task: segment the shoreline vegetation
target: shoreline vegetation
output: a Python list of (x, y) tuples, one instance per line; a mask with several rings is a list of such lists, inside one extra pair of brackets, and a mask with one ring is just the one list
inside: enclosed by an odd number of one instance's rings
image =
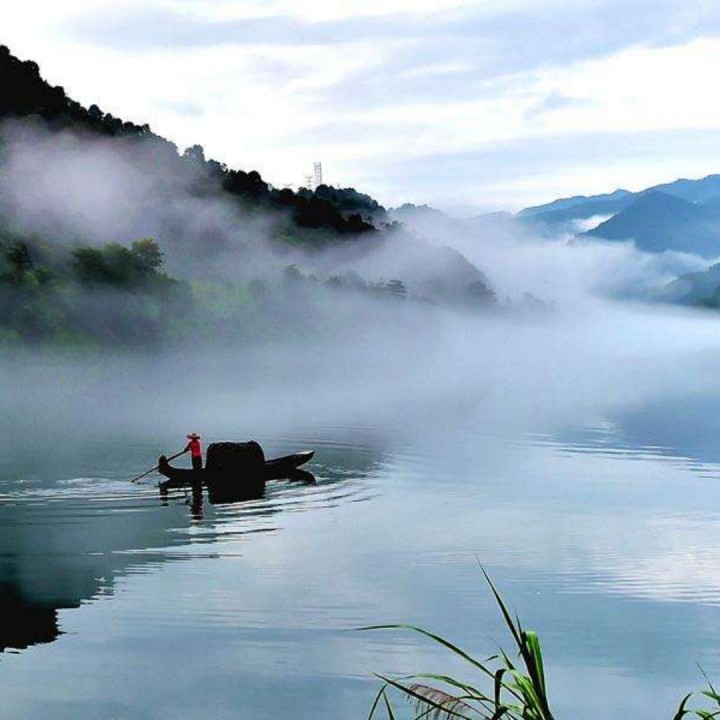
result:
[[(393, 697), (403, 699), (413, 707), (413, 720), (502, 720), (556, 720), (550, 705), (540, 638), (534, 631), (525, 629), (517, 615), (513, 617), (500, 593), (485, 570), (480, 568), (499, 609), (513, 644), (513, 651), (507, 651), (501, 647), (497, 653), (483, 659), (476, 658), (445, 638), (413, 625), (394, 624), (365, 627), (360, 630), (407, 630), (420, 635), (438, 644), (466, 663), (467, 669), (486, 682), (486, 690), (475, 680), (471, 682), (442, 673), (420, 673), (401, 677), (377, 676), (382, 682), (369, 711), (368, 720), (379, 719), (383, 711), (387, 720), (396, 720)], [(682, 698), (672, 720), (694, 719), (709, 720), (720, 717), (720, 694), (706, 675), (707, 687), (698, 693), (689, 693)], [(690, 707), (692, 700), (698, 697), (710, 707)]]
[(320, 277), (290, 264), (270, 276), (225, 280), (209, 278), (178, 279), (162, 271), (163, 253), (154, 239), (147, 238), (133, 242), (129, 248), (113, 242), (100, 247), (82, 246), (71, 250), (22, 241), (0, 244), (0, 346), (50, 346), (98, 349), (103, 347), (149, 349), (185, 344), (200, 340), (214, 343), (261, 342), (294, 334), (293, 328), (307, 332), (320, 331), (339, 299), (441, 307), (472, 313), (485, 312), (494, 305), (494, 295), (480, 280), (456, 291), (433, 297), (411, 294), (400, 278), (371, 283), (352, 270)]

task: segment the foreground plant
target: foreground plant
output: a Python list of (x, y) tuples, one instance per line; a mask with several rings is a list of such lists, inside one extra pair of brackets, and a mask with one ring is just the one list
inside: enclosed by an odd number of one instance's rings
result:
[(414, 705), (416, 720), (454, 718), (500, 720), (554, 720), (548, 701), (542, 654), (539, 640), (535, 632), (524, 629), (518, 617), (513, 619), (499, 593), (483, 568), (482, 571), (500, 609), (518, 652), (519, 662), (514, 662), (502, 648), (499, 653), (483, 660), (477, 659), (442, 637), (415, 626), (397, 624), (373, 626), (365, 629), (408, 629), (429, 638), (443, 646), (467, 662), (469, 667), (491, 682), (491, 690), (485, 691), (476, 686), (446, 675), (420, 674), (397, 678), (379, 676), (383, 683), (373, 703), (368, 720), (372, 720), (378, 711), (384, 710), (388, 720), (396, 720), (389, 692), (394, 689)]
[[(362, 628), (366, 630), (389, 629), (408, 629), (433, 640), (464, 660), (470, 669), (486, 677), (491, 689), (484, 691), (474, 685), (450, 676), (438, 674), (418, 674), (396, 678), (377, 675), (384, 682), (373, 701), (368, 720), (372, 720), (378, 712), (384, 711), (388, 720), (396, 720), (390, 693), (399, 694), (411, 703), (415, 712), (415, 720), (444, 720), (448, 718), (499, 720), (554, 720), (549, 704), (540, 642), (535, 632), (524, 629), (518, 617), (511, 616), (502, 598), (483, 568), (483, 574), (494, 596), (517, 650), (519, 661), (515, 663), (504, 650), (484, 660), (477, 659), (442, 637), (415, 626), (401, 624), (381, 625)], [(672, 720), (684, 720), (689, 717), (701, 720), (720, 720), (720, 695), (704, 672), (708, 687), (700, 693), (703, 699), (711, 701), (710, 709), (688, 707), (695, 693), (689, 693), (682, 700)]]
[(713, 704), (712, 709), (694, 708), (693, 709), (686, 707), (694, 694), (690, 693), (683, 698), (675, 715), (673, 720), (681, 720), (687, 716), (694, 716), (702, 720), (711, 720), (720, 717), (720, 696), (705, 672), (700, 668), (705, 676), (707, 683), (707, 689), (702, 691), (701, 694), (704, 698), (709, 698)]

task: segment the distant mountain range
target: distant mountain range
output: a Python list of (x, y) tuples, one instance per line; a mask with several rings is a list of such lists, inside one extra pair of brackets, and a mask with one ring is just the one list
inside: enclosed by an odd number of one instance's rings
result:
[(720, 256), (720, 204), (716, 201), (709, 204), (688, 201), (660, 191), (654, 191), (642, 195), (618, 213), (585, 234), (587, 236), (615, 240), (633, 240), (640, 249), (653, 252), (671, 250), (693, 253), (708, 257)]
[(591, 196), (578, 195), (523, 209), (514, 216), (508, 213), (490, 213), (467, 219), (453, 219), (429, 206), (405, 205), (388, 211), (389, 217), (419, 232), (444, 236), (450, 233), (473, 234), (477, 236), (521, 237), (529, 232), (536, 236), (555, 237), (561, 235), (624, 242), (633, 241), (639, 249), (649, 252), (673, 251), (694, 254), (709, 259), (720, 257), (720, 173), (695, 180), (683, 179), (654, 186), (634, 193), (621, 188), (610, 193)]
[[(388, 215), (392, 220), (401, 222), (416, 232), (439, 238), (452, 237), (465, 243), (482, 242), (486, 239), (523, 240), (529, 236), (553, 238), (570, 237), (617, 242), (634, 242), (639, 249), (654, 253), (669, 251), (688, 253), (710, 260), (720, 257), (720, 174), (694, 180), (683, 179), (659, 185), (634, 193), (623, 189), (595, 196), (575, 196), (524, 209), (514, 216), (508, 213), (490, 213), (467, 219), (454, 219), (431, 207), (407, 205), (389, 210)], [(720, 262), (703, 271), (684, 274), (652, 293), (651, 299), (679, 304), (720, 308)], [(592, 220), (596, 218), (597, 224), (592, 228)], [(583, 231), (583, 224), (591, 229)]]
[(612, 193), (593, 196), (575, 196), (570, 198), (560, 199), (544, 205), (526, 208), (518, 213), (518, 217), (526, 220), (530, 218), (534, 220), (549, 223), (562, 223), (574, 220), (584, 219), (599, 215), (614, 214), (625, 208), (634, 201), (635, 194), (623, 189), (619, 189)]
[[(695, 180), (683, 179), (659, 185), (634, 193), (620, 188), (612, 193), (593, 196), (578, 196), (557, 200), (547, 204), (524, 209), (516, 215), (516, 219), (533, 230), (545, 233), (575, 232), (581, 221), (596, 218), (603, 220), (590, 230), (576, 233), (576, 237), (618, 241), (633, 241), (639, 249), (650, 252), (673, 251), (691, 253), (710, 259), (720, 257), (720, 175), (716, 174)], [(653, 292), (652, 299), (671, 303), (720, 309), (720, 262), (703, 271), (684, 274)]]
[(517, 218), (526, 225), (545, 231), (559, 228), (572, 229), (574, 222), (610, 215), (592, 229), (577, 235), (616, 241), (634, 241), (638, 248), (651, 252), (674, 251), (694, 253), (708, 258), (720, 256), (720, 175), (711, 175), (697, 180), (682, 179), (633, 193), (621, 188), (612, 193), (593, 196), (578, 196), (557, 200), (547, 204), (524, 209), (517, 214)]
[(681, 179), (668, 183), (656, 185), (634, 193), (623, 189), (618, 189), (612, 193), (589, 196), (577, 196), (556, 200), (546, 204), (523, 209), (517, 215), (521, 218), (531, 218), (551, 222), (558, 222), (576, 219), (584, 219), (597, 215), (620, 212), (641, 197), (651, 193), (661, 193), (694, 203), (706, 203), (710, 200), (720, 200), (720, 174), (714, 174), (701, 179), (692, 180)]

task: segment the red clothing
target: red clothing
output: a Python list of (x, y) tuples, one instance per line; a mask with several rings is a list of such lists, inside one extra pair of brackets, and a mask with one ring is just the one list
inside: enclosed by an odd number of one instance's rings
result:
[(186, 451), (189, 447), (191, 453), (191, 457), (202, 457), (201, 445), (199, 440), (195, 439), (191, 439), (186, 448)]

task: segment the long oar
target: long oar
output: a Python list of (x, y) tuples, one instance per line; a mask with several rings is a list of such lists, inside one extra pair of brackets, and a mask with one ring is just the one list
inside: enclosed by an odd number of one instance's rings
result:
[[(140, 479), (159, 469), (159, 464), (151, 469), (140, 475), (132, 479), (131, 482), (136, 482)], [(168, 458), (168, 461), (175, 459), (189, 451), (186, 449)]]

